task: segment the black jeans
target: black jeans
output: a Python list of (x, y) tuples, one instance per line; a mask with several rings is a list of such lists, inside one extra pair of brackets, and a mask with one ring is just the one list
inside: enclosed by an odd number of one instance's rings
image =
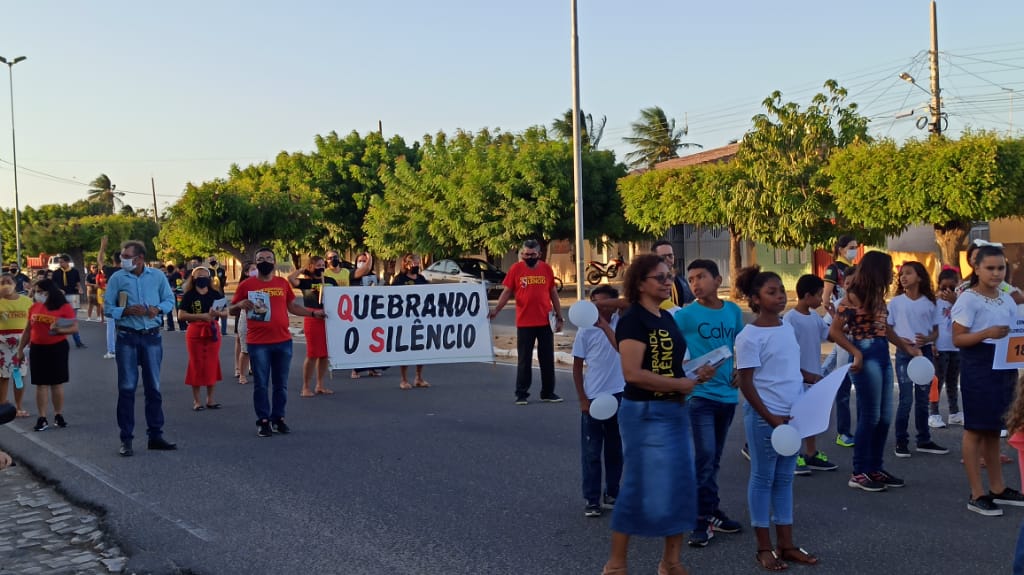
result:
[[(947, 395), (949, 414), (959, 413), (959, 384), (960, 360), (958, 351), (939, 351), (936, 356), (936, 374), (940, 390), (945, 385)], [(930, 402), (930, 415), (939, 415), (939, 402)]]
[(515, 396), (519, 399), (527, 399), (532, 381), (532, 359), (534, 346), (536, 342), (538, 360), (541, 372), (541, 398), (548, 398), (554, 395), (555, 380), (554, 367), (554, 336), (549, 325), (535, 327), (517, 327), (517, 342), (518, 364)]

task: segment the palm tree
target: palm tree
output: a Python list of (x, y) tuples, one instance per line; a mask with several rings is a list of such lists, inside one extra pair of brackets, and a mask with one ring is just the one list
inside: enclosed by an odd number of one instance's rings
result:
[(691, 147), (702, 148), (699, 144), (685, 142), (681, 141), (688, 133), (687, 127), (676, 129), (675, 120), (669, 120), (661, 107), (655, 106), (641, 110), (641, 118), (630, 126), (634, 136), (622, 138), (627, 143), (633, 145), (636, 149), (625, 156), (632, 168), (651, 168), (658, 162), (678, 157), (678, 149)]
[(108, 214), (114, 214), (115, 210), (115, 204), (121, 204), (121, 199), (125, 193), (116, 191), (116, 185), (112, 184), (110, 178), (105, 174), (101, 174), (90, 183), (90, 189), (88, 193), (88, 200), (105, 204)]
[[(602, 116), (601, 120), (596, 124), (591, 114), (586, 114), (580, 109), (581, 144), (584, 149), (596, 150), (602, 137), (607, 120), (607, 116)], [(572, 110), (568, 108), (561, 118), (554, 118), (552, 125), (552, 129), (555, 133), (557, 137), (568, 141), (572, 140), (573, 127), (572, 120)]]

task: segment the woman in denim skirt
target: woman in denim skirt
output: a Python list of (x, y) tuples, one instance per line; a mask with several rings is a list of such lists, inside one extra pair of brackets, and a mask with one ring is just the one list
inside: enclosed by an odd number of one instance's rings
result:
[(624, 470), (622, 483), (612, 519), (612, 549), (602, 575), (626, 575), (628, 543), (631, 536), (664, 537), (663, 554), (658, 566), (658, 575), (683, 575), (688, 573), (679, 561), (684, 533), (694, 528), (697, 513), (694, 457), (690, 421), (685, 399), (695, 386), (708, 380), (715, 373), (712, 367), (701, 368), (695, 379), (685, 377), (682, 368), (685, 343), (671, 315), (659, 307), (671, 295), (672, 273), (660, 257), (652, 254), (637, 257), (628, 268), (624, 283), (625, 297), (631, 304), (617, 325), (616, 334), (626, 384), (618, 415), (623, 447)]

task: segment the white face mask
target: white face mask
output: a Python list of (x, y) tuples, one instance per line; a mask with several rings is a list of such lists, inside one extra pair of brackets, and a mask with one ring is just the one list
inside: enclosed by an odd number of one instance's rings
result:
[(34, 295), (34, 297), (35, 301), (39, 303), (45, 303), (47, 300), (47, 295), (45, 294), (40, 294), (38, 293)]
[(852, 261), (853, 260), (857, 257), (858, 253), (858, 249), (851, 249), (847, 250), (846, 255), (847, 259)]
[(251, 270), (248, 272), (248, 276), (251, 277), (257, 277), (258, 275), (258, 270)]
[(358, 269), (361, 269), (366, 267), (366, 262), (357, 262), (357, 264), (356, 264)]
[(127, 258), (121, 258), (121, 268), (127, 272), (131, 272), (135, 269), (134, 258), (125, 259)]

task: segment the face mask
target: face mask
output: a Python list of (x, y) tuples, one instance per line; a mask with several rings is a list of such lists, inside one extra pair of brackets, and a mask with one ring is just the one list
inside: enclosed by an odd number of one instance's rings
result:
[(523, 260), (526, 264), (527, 266), (531, 268), (535, 267), (538, 261), (538, 257), (525, 257), (527, 258), (523, 258)]
[(17, 268), (12, 268), (11, 267), (10, 272), (12, 275), (16, 275), (19, 273), (19, 269)]
[(131, 272), (135, 269), (134, 258), (130, 258), (126, 259), (121, 257), (121, 266), (124, 271)]
[(273, 272), (275, 268), (275, 264), (272, 262), (257, 262), (257, 268), (260, 275), (264, 276), (269, 275)]
[(217, 263), (217, 261), (213, 260), (210, 261), (210, 266), (215, 267), (216, 267)]
[(314, 268), (313, 272), (313, 276), (315, 277), (319, 277), (323, 275), (325, 269), (321, 268)]
[(211, 278), (207, 277), (199, 277), (195, 279), (195, 286), (198, 288), (209, 288), (211, 284)]
[(366, 262), (364, 261), (359, 261), (361, 262), (357, 262), (356, 266), (358, 269), (362, 269), (366, 267)]
[(852, 260), (856, 258), (858, 254), (858, 249), (849, 249), (851, 250), (847, 250), (846, 255), (847, 259), (852, 261)]
[(16, 286), (10, 285), (0, 285), (0, 295), (4, 296), (8, 296), (14, 293), (14, 287)]
[(258, 270), (251, 270), (248, 272), (248, 276), (251, 277), (257, 277), (258, 273)]
[(420, 270), (420, 266), (413, 266), (409, 268), (409, 272), (414, 275), (418, 274)]
[(330, 263), (331, 267), (337, 267), (341, 265), (341, 261), (338, 257), (335, 257), (331, 258)]
[(45, 294), (41, 294), (37, 293), (34, 297), (34, 300), (39, 303), (45, 303), (47, 300), (47, 295)]

